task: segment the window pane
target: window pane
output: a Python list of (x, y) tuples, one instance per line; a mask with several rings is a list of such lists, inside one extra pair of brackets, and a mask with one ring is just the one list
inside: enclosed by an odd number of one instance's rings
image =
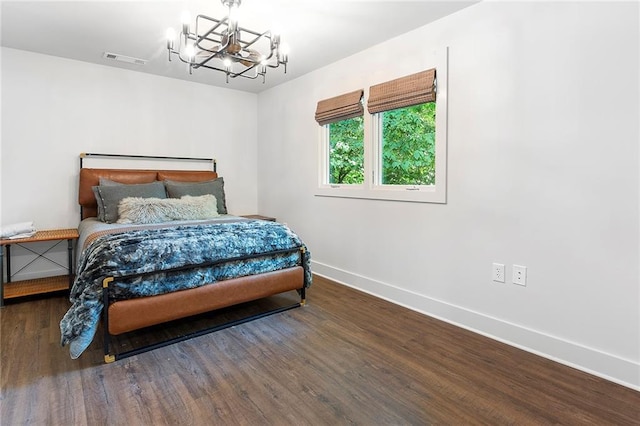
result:
[(435, 102), (431, 102), (413, 106), (382, 112), (382, 184), (395, 185), (435, 185)]
[(329, 184), (362, 184), (364, 181), (364, 132), (363, 117), (357, 117), (329, 124)]

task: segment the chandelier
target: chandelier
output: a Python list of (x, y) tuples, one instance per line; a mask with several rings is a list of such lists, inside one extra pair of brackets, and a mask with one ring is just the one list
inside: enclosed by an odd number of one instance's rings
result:
[(180, 60), (188, 65), (190, 75), (194, 69), (203, 68), (224, 72), (227, 84), (230, 78), (242, 77), (251, 79), (255, 79), (261, 76), (264, 84), (267, 68), (278, 68), (282, 63), (285, 74), (288, 60), (288, 49), (280, 40), (280, 35), (269, 30), (264, 32), (258, 32), (238, 26), (237, 10), (242, 0), (221, 0), (222, 4), (229, 9), (228, 15), (220, 20), (203, 15), (197, 15), (194, 32), (191, 31), (189, 12), (184, 12), (182, 16), (182, 29), (176, 48), (174, 46), (176, 39), (176, 31), (172, 28), (167, 29), (167, 46), (170, 62), (173, 55), (177, 55)]

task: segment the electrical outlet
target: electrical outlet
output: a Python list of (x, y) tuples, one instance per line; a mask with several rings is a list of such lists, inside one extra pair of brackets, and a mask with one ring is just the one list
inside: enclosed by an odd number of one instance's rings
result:
[(527, 270), (526, 266), (514, 265), (513, 266), (512, 275), (512, 279), (513, 283), (518, 285), (525, 286), (526, 286), (526, 280)]
[(499, 282), (504, 283), (505, 281), (505, 265), (503, 264), (497, 263), (493, 263), (492, 268), (492, 280), (496, 282)]

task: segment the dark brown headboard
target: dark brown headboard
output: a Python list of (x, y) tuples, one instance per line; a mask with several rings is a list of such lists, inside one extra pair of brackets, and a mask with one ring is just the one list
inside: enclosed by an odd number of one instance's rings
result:
[(79, 186), (79, 203), (82, 209), (82, 219), (97, 216), (97, 205), (92, 187), (98, 185), (101, 177), (118, 182), (127, 184), (148, 183), (155, 181), (172, 180), (186, 182), (197, 182), (211, 180), (218, 177), (217, 173), (213, 171), (173, 170), (143, 170), (121, 169), (105, 169), (83, 168), (80, 169)]

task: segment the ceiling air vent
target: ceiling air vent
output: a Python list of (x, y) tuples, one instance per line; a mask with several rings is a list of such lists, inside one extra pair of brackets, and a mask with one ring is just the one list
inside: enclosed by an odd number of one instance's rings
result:
[(103, 55), (104, 58), (118, 61), (132, 64), (141, 65), (145, 65), (147, 62), (147, 60), (132, 57), (108, 52), (104, 52)]

